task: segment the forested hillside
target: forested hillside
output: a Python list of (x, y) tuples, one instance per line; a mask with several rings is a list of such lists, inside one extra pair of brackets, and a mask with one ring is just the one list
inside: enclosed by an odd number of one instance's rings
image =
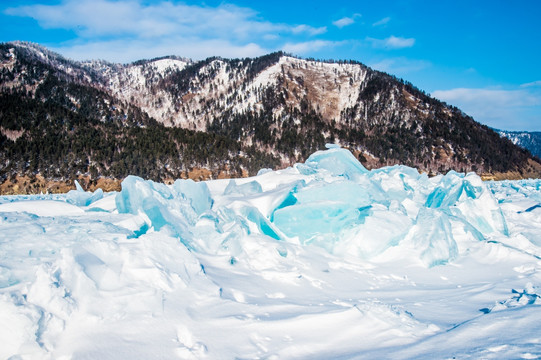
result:
[(453, 107), (434, 99), (408, 82), (374, 70), (354, 61), (318, 61), (295, 58), (280, 52), (253, 59), (231, 59), (211, 58), (197, 62), (177, 57), (168, 57), (121, 65), (101, 61), (77, 62), (66, 59), (37, 45), (25, 43), (7, 43), (0, 46), (0, 182), (13, 181), (22, 176), (68, 181), (81, 176), (95, 180), (101, 177), (120, 179), (130, 174), (161, 181), (182, 177), (208, 178), (253, 175), (261, 168), (280, 168), (305, 160), (307, 156), (330, 142), (349, 148), (369, 168), (395, 164), (405, 164), (433, 174), (456, 170), (462, 172), (471, 171), (499, 177), (516, 178), (539, 175), (541, 166), (530, 154)]

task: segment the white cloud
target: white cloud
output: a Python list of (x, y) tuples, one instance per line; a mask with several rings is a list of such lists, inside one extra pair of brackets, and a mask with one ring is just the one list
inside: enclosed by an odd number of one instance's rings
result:
[(60, 28), (74, 30), (80, 37), (87, 38), (101, 36), (129, 35), (143, 38), (168, 35), (176, 33), (184, 36), (202, 33), (207, 36), (221, 37), (227, 34), (242, 38), (248, 35), (266, 33), (274, 31), (293, 31), (293, 27), (258, 20), (253, 10), (232, 5), (222, 5), (215, 8), (166, 2), (146, 5), (137, 0), (123, 0), (119, 1), (105, 0), (66, 0), (58, 5), (31, 5), (7, 9), (5, 13), (12, 15), (32, 17), (44, 28)]
[[(256, 56), (280, 47), (278, 44), (307, 41), (306, 37), (313, 37), (327, 32), (327, 27), (314, 27), (304, 24), (293, 24), (273, 23), (260, 18), (257, 12), (251, 9), (228, 4), (224, 4), (214, 7), (203, 5), (191, 5), (170, 1), (150, 2), (143, 0), (64, 0), (60, 3), (53, 5), (33, 5), (13, 7), (6, 10), (6, 14), (15, 16), (30, 17), (36, 20), (41, 27), (47, 29), (66, 29), (72, 31), (77, 35), (77, 39), (63, 44), (54, 49), (65, 55), (75, 59), (100, 57), (110, 61), (126, 62), (148, 57), (170, 54), (185, 56), (197, 59), (215, 55), (229, 57)], [(317, 49), (317, 41), (313, 45)]]
[(536, 87), (541, 86), (541, 80), (537, 81), (527, 83), (520, 85), (520, 86), (524, 88), (527, 87)]
[(157, 43), (151, 39), (140, 39), (131, 41), (121, 40), (100, 41), (88, 43), (72, 44), (68, 44), (58, 47), (51, 47), (52, 50), (60, 53), (69, 58), (77, 60), (104, 59), (114, 59), (115, 62), (126, 63), (141, 59), (148, 59), (161, 56), (172, 55), (177, 55), (193, 59), (202, 59), (213, 56), (219, 55), (228, 58), (256, 57), (269, 53), (273, 50), (264, 48), (254, 43), (249, 43), (241, 45), (236, 45), (225, 40), (209, 40), (201, 41), (198, 39), (183, 39), (176, 38)]
[(284, 45), (282, 50), (286, 52), (291, 53), (297, 55), (303, 55), (307, 53), (316, 52), (324, 48), (335, 47), (346, 43), (342, 41), (338, 42), (334, 41), (318, 40), (314, 40), (312, 41), (303, 42), (295, 43), (288, 43)]
[(448, 90), (437, 90), (432, 93), (433, 96), (450, 104), (458, 107), (478, 121), (488, 125), (499, 129), (512, 130), (541, 130), (541, 118), (538, 113), (541, 109), (541, 94), (521, 89), (514, 89), (510, 90), (496, 89), (457, 88)]
[(386, 25), (391, 19), (390, 17), (386, 17), (372, 24), (374, 27)]
[(333, 22), (333, 26), (334, 25), (339, 28), (343, 28), (344, 27), (352, 24), (355, 23), (355, 18), (361, 17), (361, 14), (355, 14), (351, 17), (344, 17), (340, 19)]
[(369, 66), (377, 70), (389, 73), (398, 76), (404, 76), (413, 72), (420, 71), (427, 68), (431, 66), (430, 62), (422, 60), (413, 60), (402, 57), (395, 58), (387, 58), (376, 62), (372, 62), (368, 63)]
[(541, 105), (540, 99), (523, 90), (482, 89), (470, 88), (455, 88), (457, 89), (445, 90), (438, 90), (433, 93), (434, 96), (445, 101), (458, 101), (477, 104), (482, 103), (487, 105), (487, 107), (500, 106), (509, 107), (524, 106)]
[(299, 25), (292, 28), (291, 30), (294, 34), (303, 33), (307, 33), (311, 35), (318, 35), (326, 32), (327, 31), (327, 27), (322, 27), (316, 28), (306, 25), (302, 24), (304, 25)]
[(404, 48), (411, 47), (415, 44), (415, 39), (413, 38), (403, 38), (399, 37), (391, 36), (389, 38), (385, 39), (385, 43), (386, 47), (397, 49), (398, 48)]
[(343, 17), (345, 18), (342, 18), (333, 22), (334, 25), (340, 28), (350, 25), (354, 23), (354, 21), (353, 19), (348, 17)]
[(276, 34), (265, 34), (264, 36), (263, 34), (263, 39), (268, 40), (278, 40), (280, 37)]
[(407, 38), (391, 36), (389, 38), (383, 39), (367, 38), (368, 41), (372, 43), (372, 46), (377, 48), (394, 49), (408, 48), (413, 46), (415, 42), (415, 38)]

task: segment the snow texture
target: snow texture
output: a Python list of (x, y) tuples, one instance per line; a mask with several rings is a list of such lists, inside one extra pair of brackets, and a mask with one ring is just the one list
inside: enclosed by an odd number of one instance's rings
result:
[(60, 359), (64, 358), (137, 359), (159, 358), (200, 359), (264, 358), (275, 359), (348, 359), (539, 358), (541, 354), (541, 180), (484, 182), (475, 174), (450, 173), (431, 178), (403, 165), (368, 171), (348, 151), (329, 144), (328, 149), (314, 153), (305, 163), (280, 171), (264, 170), (254, 178), (198, 182), (180, 179), (170, 186), (129, 175), (118, 193), (85, 192), (81, 186), (65, 195), (0, 196), (0, 358)]

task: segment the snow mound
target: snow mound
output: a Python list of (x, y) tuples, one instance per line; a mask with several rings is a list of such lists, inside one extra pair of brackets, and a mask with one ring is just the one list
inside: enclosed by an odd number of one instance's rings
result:
[(0, 212), (25, 212), (29, 214), (46, 217), (61, 216), (75, 216), (84, 214), (84, 210), (74, 205), (69, 204), (65, 202), (52, 200), (30, 200), (26, 201), (12, 202), (0, 204)]

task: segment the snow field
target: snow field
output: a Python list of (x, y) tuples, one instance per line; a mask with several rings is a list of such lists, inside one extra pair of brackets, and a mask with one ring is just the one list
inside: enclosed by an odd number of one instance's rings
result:
[(121, 193), (84, 192), (81, 188), (64, 195), (0, 197), (0, 324), (0, 358), (58, 359), (117, 358), (152, 359), (231, 359), (235, 358), (304, 359), (352, 358), (356, 359), (541, 358), (540, 272), (541, 268), (541, 182), (537, 180), (483, 183), (477, 175), (452, 173), (431, 178), (410, 168), (397, 166), (368, 171), (347, 151), (330, 145), (328, 150), (315, 153), (305, 163), (280, 171), (262, 171), (254, 178), (199, 182), (178, 179), (171, 187), (131, 176), (124, 180)]

